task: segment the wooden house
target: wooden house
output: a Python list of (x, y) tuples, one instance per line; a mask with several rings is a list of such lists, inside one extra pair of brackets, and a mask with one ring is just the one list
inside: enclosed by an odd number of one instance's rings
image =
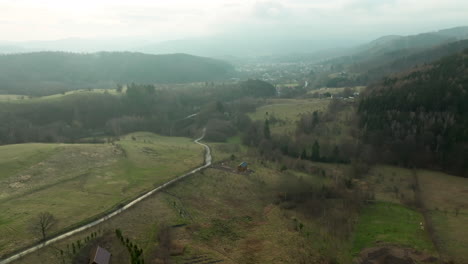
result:
[(92, 252), (91, 252), (89, 264), (109, 264), (111, 253), (109, 252), (105, 249), (99, 246), (96, 246)]
[(247, 162), (243, 161), (245, 162), (240, 163), (237, 168), (237, 171), (240, 172), (246, 172), (248, 168), (248, 166)]

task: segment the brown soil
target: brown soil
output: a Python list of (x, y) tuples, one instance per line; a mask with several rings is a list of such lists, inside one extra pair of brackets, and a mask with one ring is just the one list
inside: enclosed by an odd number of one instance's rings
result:
[(357, 263), (364, 264), (406, 264), (429, 263), (443, 263), (437, 258), (430, 254), (426, 253), (420, 252), (416, 250), (408, 248), (404, 248), (388, 245), (382, 246), (364, 249), (356, 260)]

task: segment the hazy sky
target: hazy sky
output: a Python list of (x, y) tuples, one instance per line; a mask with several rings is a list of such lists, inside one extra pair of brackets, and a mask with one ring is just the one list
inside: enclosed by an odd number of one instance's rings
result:
[(343, 35), (355, 35), (368, 39), (387, 34), (409, 34), (464, 25), (468, 25), (468, 0), (279, 0), (265, 1), (243, 0), (75, 0), (0, 0), (0, 41), (48, 40), (75, 37), (85, 38), (130, 37), (143, 37), (161, 40), (194, 37), (230, 32), (248, 32), (255, 34), (266, 31), (270, 34), (301, 35), (311, 34), (324, 37)]

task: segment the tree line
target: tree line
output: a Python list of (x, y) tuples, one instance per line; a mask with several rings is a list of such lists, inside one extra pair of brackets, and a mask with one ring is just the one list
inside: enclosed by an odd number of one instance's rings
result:
[[(203, 126), (208, 125), (212, 137), (224, 138), (233, 131), (227, 124), (237, 127), (246, 122), (245, 112), (255, 108), (258, 98), (274, 96), (276, 91), (272, 85), (262, 81), (254, 80), (249, 80), (244, 82), (228, 84), (218, 83), (208, 83), (196, 87), (168, 88), (161, 88), (156, 85), (131, 84), (120, 95), (89, 93), (67, 95), (55, 100), (35, 100), (9, 103), (5, 102), (0, 104), (0, 144), (6, 144), (32, 142), (79, 142), (85, 138), (91, 138), (104, 136), (115, 137), (134, 131), (148, 131), (168, 135), (190, 136)], [(196, 113), (195, 118), (186, 119), (185, 116)]]
[(184, 54), (154, 55), (140, 53), (122, 52), (104, 52), (88, 54), (83, 54), (60, 52), (37, 52), (21, 54), (0, 55), (0, 92), (5, 93), (37, 96), (54, 94), (76, 89), (97, 88), (108, 88), (118, 83), (186, 83), (228, 79), (234, 70), (231, 65), (223, 61)]

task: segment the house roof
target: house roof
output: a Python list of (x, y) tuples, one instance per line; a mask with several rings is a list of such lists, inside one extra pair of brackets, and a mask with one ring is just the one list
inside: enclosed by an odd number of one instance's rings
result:
[(247, 165), (247, 162), (242, 162), (242, 164), (241, 162), (239, 166), (242, 167), (247, 167), (248, 163)]
[(108, 264), (110, 259), (111, 254), (105, 249), (99, 246), (97, 246), (95, 250), (91, 256), (91, 260), (90, 263), (103, 264)]

